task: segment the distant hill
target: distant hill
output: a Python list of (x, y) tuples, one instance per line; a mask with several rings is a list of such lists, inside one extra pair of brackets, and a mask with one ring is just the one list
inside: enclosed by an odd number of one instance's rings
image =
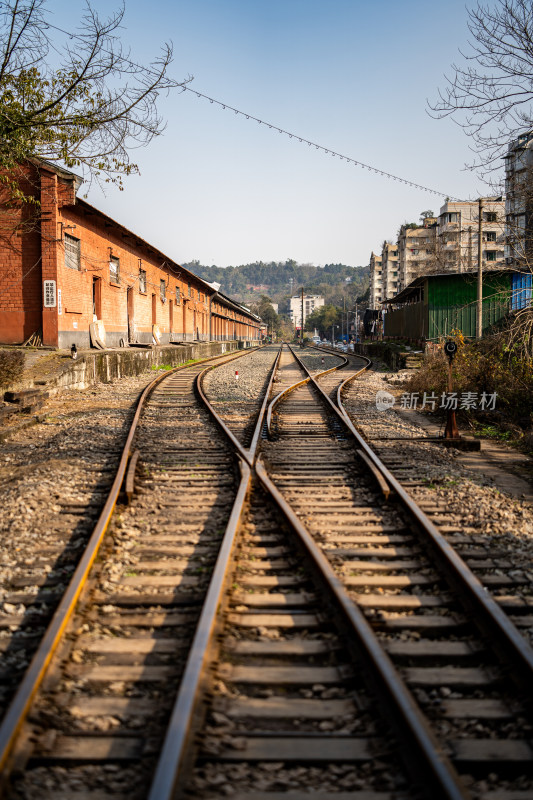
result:
[(369, 267), (355, 267), (342, 264), (326, 264), (323, 268), (308, 264), (300, 264), (290, 259), (284, 262), (256, 262), (244, 265), (223, 267), (201, 265), (197, 260), (182, 265), (209, 283), (215, 281), (221, 284), (221, 290), (241, 302), (252, 303), (258, 300), (261, 294), (266, 294), (275, 302), (280, 303), (280, 313), (287, 312), (289, 298), (303, 287), (305, 292), (324, 296), (327, 303), (342, 305), (344, 297), (349, 304), (365, 292), (369, 284)]

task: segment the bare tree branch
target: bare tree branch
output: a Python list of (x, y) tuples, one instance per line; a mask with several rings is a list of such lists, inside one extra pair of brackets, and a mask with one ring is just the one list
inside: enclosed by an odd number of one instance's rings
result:
[(438, 91), (438, 100), (428, 106), (432, 115), (438, 118), (450, 116), (470, 135), (475, 156), (469, 167), (480, 171), (485, 176), (497, 168), (509, 142), (525, 129), (533, 128), (533, 9), (530, 0), (499, 0), (493, 8), (479, 3), (474, 9), (468, 11), (470, 37), (469, 51), (461, 53), (463, 64), (452, 64), (452, 77), (445, 76), (447, 85)]
[(159, 55), (147, 66), (137, 64), (123, 48), (117, 34), (124, 15), (123, 7), (103, 20), (88, 2), (79, 32), (71, 35), (60, 49), (53, 44), (60, 57), (59, 66), (53, 68), (47, 62), (51, 41), (50, 26), (45, 17), (44, 0), (0, 0), (0, 168), (9, 170), (26, 158), (39, 157), (60, 161), (70, 168), (77, 168), (93, 180), (114, 182), (121, 186), (122, 176), (138, 171), (137, 165), (130, 160), (130, 150), (147, 144), (164, 130), (164, 122), (156, 109), (160, 94), (184, 86), (191, 80), (190, 76), (180, 83), (168, 76), (168, 68), (172, 60), (172, 45), (164, 44)]

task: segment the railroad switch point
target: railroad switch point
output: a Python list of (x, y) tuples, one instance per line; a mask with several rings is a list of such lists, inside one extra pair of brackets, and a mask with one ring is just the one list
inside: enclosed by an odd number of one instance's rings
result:
[(449, 447), (464, 451), (476, 452), (481, 450), (481, 440), (470, 437), (466, 437), (456, 436), (458, 437), (449, 438), (441, 437), (437, 439), (429, 439), (429, 441), (433, 441), (445, 446), (445, 447)]

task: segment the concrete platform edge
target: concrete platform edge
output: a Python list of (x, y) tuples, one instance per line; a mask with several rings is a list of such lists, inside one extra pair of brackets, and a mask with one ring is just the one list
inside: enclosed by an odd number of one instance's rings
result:
[(255, 342), (250, 341), (233, 340), (222, 342), (202, 342), (174, 344), (149, 348), (126, 348), (81, 352), (75, 361), (66, 355), (50, 375), (28, 374), (8, 388), (17, 391), (33, 388), (41, 388), (53, 395), (62, 389), (75, 389), (82, 390), (98, 383), (110, 383), (123, 377), (137, 375), (150, 371), (154, 367), (160, 367), (164, 365), (177, 366), (191, 360), (200, 360), (211, 356), (255, 346)]

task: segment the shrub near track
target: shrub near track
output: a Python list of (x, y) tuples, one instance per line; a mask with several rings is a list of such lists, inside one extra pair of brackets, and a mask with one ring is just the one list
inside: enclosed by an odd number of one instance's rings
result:
[[(517, 443), (526, 451), (533, 452), (533, 361), (517, 356), (500, 335), (477, 342), (466, 342), (460, 332), (451, 336), (459, 347), (453, 362), (453, 390), (460, 395), (464, 392), (476, 392), (479, 398), (483, 394), (497, 394), (495, 410), (489, 411), (478, 408), (470, 411), (459, 410), (457, 415), (477, 432)], [(424, 392), (440, 395), (447, 390), (448, 362), (441, 346), (425, 355), (422, 366), (402, 387), (405, 392), (418, 392), (422, 398)]]

